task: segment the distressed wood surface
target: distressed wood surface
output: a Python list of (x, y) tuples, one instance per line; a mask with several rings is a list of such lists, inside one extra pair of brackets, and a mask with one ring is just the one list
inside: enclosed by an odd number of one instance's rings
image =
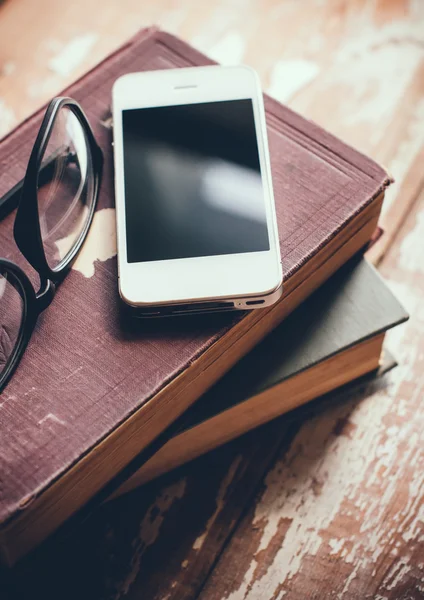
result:
[(10, 599), (40, 594), (47, 600), (59, 597), (66, 599), (121, 598), (195, 598), (212, 568), (220, 551), (228, 540), (240, 517), (240, 511), (251, 500), (264, 473), (273, 460), (282, 443), (287, 447), (298, 425), (275, 422), (266, 427), (268, 434), (265, 439), (262, 430), (257, 430), (157, 481), (102, 507), (97, 514), (67, 537), (59, 533), (31, 556), (14, 568), (4, 591), (10, 593)]
[(236, 529), (242, 515), (249, 507), (263, 480), (264, 476), (279, 454), (288, 450), (293, 439), (306, 419), (325, 413), (331, 406), (354, 405), (388, 384), (386, 379), (360, 385), (346, 393), (336, 392), (319, 401), (300, 408), (185, 466), (138, 490), (102, 507), (92, 518), (65, 535), (62, 531), (8, 573), (2, 590), (8, 600), (33, 596), (48, 600), (60, 597), (64, 599), (121, 598), (141, 598), (187, 600), (198, 596), (222, 551)]
[(416, 209), (409, 217), (383, 264), (382, 271), (390, 286), (402, 300), (413, 317), (405, 326), (389, 333), (389, 343), (401, 364), (389, 377), (389, 386), (358, 403), (354, 400), (327, 410), (322, 414), (303, 423), (287, 451), (283, 450), (264, 479), (263, 488), (236, 531), (199, 598), (203, 600), (249, 600), (263, 598), (290, 599), (335, 597), (347, 599), (366, 598), (424, 598), (424, 406), (423, 353), (424, 329), (423, 294), (424, 287), (423, 250), (424, 192)]
[(388, 385), (369, 386), (337, 403), (293, 420), (281, 419), (102, 509), (68, 539), (57, 536), (2, 580), (0, 597), (86, 598), (211, 599), (372, 598), (379, 599), (424, 598), (424, 453), (423, 449), (424, 217), (424, 3), (420, 0), (229, 0), (205, 4), (194, 0), (120, 1), (7, 0), (0, 7), (0, 136), (143, 26), (156, 22), (223, 63), (247, 62), (259, 71), (265, 90), (384, 164), (397, 180), (386, 200), (382, 221), (386, 234), (369, 253), (413, 317), (410, 322), (390, 335), (389, 346), (401, 364), (388, 378)]

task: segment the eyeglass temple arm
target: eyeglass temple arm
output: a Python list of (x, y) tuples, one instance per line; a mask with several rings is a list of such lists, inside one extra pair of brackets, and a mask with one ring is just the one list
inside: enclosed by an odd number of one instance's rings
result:
[(22, 188), (23, 180), (22, 180), (13, 187), (2, 197), (0, 199), (0, 220), (4, 219), (9, 213), (17, 207), (19, 199), (19, 193)]
[[(38, 178), (38, 184), (44, 185), (52, 176), (54, 172), (55, 160), (64, 153), (64, 149), (68, 151), (68, 162), (77, 161), (75, 153), (69, 152), (69, 147), (64, 146), (58, 149), (47, 158), (41, 165)], [(20, 197), (20, 193), (22, 189), (24, 180), (22, 179), (3, 196), (0, 199), (0, 221), (13, 211), (18, 205)]]

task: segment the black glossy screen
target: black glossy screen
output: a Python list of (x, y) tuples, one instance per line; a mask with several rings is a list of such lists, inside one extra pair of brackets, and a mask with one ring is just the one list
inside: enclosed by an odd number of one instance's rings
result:
[(124, 168), (127, 241), (127, 255), (129, 263), (171, 259), (229, 254), (268, 250), (269, 243), (252, 103), (250, 99), (127, 110), (123, 112)]

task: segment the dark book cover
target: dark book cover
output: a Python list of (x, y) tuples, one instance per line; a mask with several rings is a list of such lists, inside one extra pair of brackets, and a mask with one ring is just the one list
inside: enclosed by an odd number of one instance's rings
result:
[(257, 394), (261, 393), (283, 381), (353, 346), (381, 333), (407, 320), (408, 315), (376, 270), (364, 259), (354, 259), (343, 267), (305, 301), (291, 315), (227, 373), (218, 383), (199, 399), (187, 413), (181, 417), (181, 429), (187, 429)]
[[(150, 323), (136, 326), (120, 320), (113, 238), (115, 233), (111, 132), (105, 124), (110, 117), (111, 88), (116, 78), (125, 73), (142, 70), (210, 64), (210, 60), (180, 40), (153, 28), (145, 29), (64, 92), (82, 104), (106, 159), (98, 210), (80, 260), (59, 289), (52, 305), (41, 317), (22, 362), (0, 400), (0, 536), (3, 559), (10, 562), (49, 533), (89, 499), (208, 388), (339, 267), (369, 240), (376, 226), (385, 189), (390, 180), (383, 169), (330, 134), (266, 96), (265, 103), (285, 286), (282, 300), (270, 308), (243, 314), (230, 314)], [(0, 142), (0, 197), (22, 179), (43, 113), (41, 109)], [(14, 245), (12, 233), (13, 214), (0, 223), (1, 256), (17, 261), (31, 277), (30, 270)]]
[[(267, 392), (291, 378), (305, 372), (354, 347), (385, 332), (408, 319), (408, 315), (374, 267), (362, 258), (355, 257), (345, 265), (296, 309), (292, 314), (249, 353), (242, 359), (189, 409), (177, 420), (171, 440), (162, 448), (121, 488), (120, 492), (126, 491), (168, 469), (165, 463), (171, 451), (174, 464), (182, 464), (185, 458), (182, 451), (180, 461), (178, 455), (185, 442), (181, 437), (181, 444), (172, 444), (173, 439), (190, 430), (199, 429), (199, 435), (192, 436), (188, 442), (192, 445), (191, 458), (204, 452), (199, 425), (205, 426), (210, 422), (215, 431), (217, 447), (223, 440), (228, 441), (228, 436), (220, 429), (224, 422), (215, 418), (221, 416), (225, 419), (237, 418), (232, 411), (235, 407), (244, 405), (246, 411), (253, 412), (252, 399)], [(279, 414), (285, 413), (285, 403), (292, 410), (291, 399), (282, 391)], [(391, 358), (381, 372), (394, 364)], [(238, 435), (247, 431), (242, 427), (236, 431)], [(258, 409), (259, 425), (264, 422)], [(249, 428), (253, 426), (254, 418), (248, 421)]]

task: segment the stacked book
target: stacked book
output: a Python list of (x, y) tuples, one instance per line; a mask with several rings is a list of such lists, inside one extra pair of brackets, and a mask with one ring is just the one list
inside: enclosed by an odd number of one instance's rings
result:
[[(408, 317), (373, 268), (357, 255), (367, 246), (376, 230), (384, 194), (390, 180), (383, 169), (330, 134), (269, 98), (265, 98), (268, 132), (284, 278), (284, 294), (280, 301), (268, 308), (245, 313), (221, 314), (138, 322), (120, 313), (115, 257), (95, 262), (93, 272), (73, 270), (60, 288), (53, 304), (40, 320), (17, 372), (0, 397), (0, 555), (3, 562), (11, 565), (81, 509), (112, 494), (121, 493), (191, 459), (276, 416), (359, 378), (374, 376), (391, 365), (390, 359), (381, 360), (385, 331)], [(140, 33), (63, 93), (81, 102), (105, 155), (105, 173), (98, 206), (98, 223), (113, 210), (114, 201), (109, 103), (113, 81), (126, 72), (211, 64), (207, 58), (178, 39), (152, 28)], [(0, 197), (21, 180), (43, 114), (40, 110), (0, 142)], [(12, 214), (0, 222), (1, 253), (26, 267), (13, 244)]]

